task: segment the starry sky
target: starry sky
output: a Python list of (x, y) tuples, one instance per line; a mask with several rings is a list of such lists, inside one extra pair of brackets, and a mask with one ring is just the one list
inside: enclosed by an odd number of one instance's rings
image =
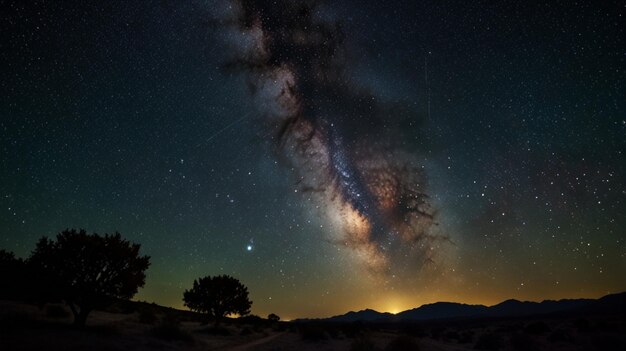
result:
[(182, 309), (182, 293), (199, 276), (225, 274), (239, 278), (250, 290), (253, 314), (277, 313), (284, 319), (327, 316), (367, 308), (395, 312), (437, 301), (492, 304), (510, 298), (532, 300), (598, 296), (626, 290), (626, 119), (624, 7), (616, 1), (550, 1), (530, 3), (513, 1), (262, 1), (240, 0), (120, 2), (53, 1), (3, 2), (0, 19), (0, 247), (26, 258), (41, 235), (51, 236), (68, 227), (103, 233), (116, 231), (142, 245), (142, 252), (152, 257), (146, 285), (135, 298)]

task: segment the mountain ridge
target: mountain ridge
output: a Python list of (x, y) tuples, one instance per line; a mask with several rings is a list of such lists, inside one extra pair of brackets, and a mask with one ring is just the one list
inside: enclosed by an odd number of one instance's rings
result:
[(357, 311), (350, 311), (344, 314), (325, 318), (303, 319), (296, 319), (295, 322), (310, 322), (314, 321), (331, 322), (385, 322), (408, 321), (419, 321), (458, 318), (505, 317), (539, 315), (562, 312), (579, 312), (626, 313), (626, 291), (621, 293), (609, 294), (596, 299), (585, 298), (575, 299), (544, 300), (540, 302), (530, 301), (522, 301), (515, 299), (508, 299), (496, 304), (489, 306), (478, 304), (468, 304), (442, 301), (426, 304), (394, 314), (387, 312), (381, 312), (368, 308)]

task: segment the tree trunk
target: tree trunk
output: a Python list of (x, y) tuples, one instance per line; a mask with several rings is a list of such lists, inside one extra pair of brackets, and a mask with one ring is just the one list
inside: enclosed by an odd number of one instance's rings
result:
[(78, 313), (74, 314), (74, 326), (78, 327), (79, 328), (84, 328), (85, 326), (87, 317), (91, 310), (87, 308), (80, 308), (80, 310)]

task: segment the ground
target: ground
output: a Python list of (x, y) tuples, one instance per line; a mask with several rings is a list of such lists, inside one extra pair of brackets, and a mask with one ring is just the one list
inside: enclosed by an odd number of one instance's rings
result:
[[(272, 351), (283, 350), (311, 351), (342, 350), (420, 350), (424, 351), (483, 350), (620, 350), (626, 345), (626, 324), (623, 315), (603, 316), (560, 316), (510, 319), (446, 321), (411, 324), (364, 325), (360, 324), (315, 324), (273, 323), (266, 320), (228, 320), (217, 328), (210, 324), (202, 323), (189, 313), (145, 304), (134, 310), (118, 311), (94, 311), (89, 317), (87, 326), (82, 329), (72, 327), (71, 316), (63, 305), (57, 304), (40, 305), (0, 301), (0, 350), (9, 350), (198, 350)], [(406, 344), (393, 348), (388, 346), (400, 340)]]

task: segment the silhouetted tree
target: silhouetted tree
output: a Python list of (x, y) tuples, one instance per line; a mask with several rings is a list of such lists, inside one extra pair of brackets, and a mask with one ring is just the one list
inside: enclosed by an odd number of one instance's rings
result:
[(137, 293), (138, 288), (143, 287), (145, 283), (145, 271), (150, 265), (149, 256), (139, 256), (140, 245), (124, 240), (119, 233), (101, 236), (97, 234), (87, 234), (83, 229), (79, 231), (73, 230), (66, 230), (58, 234), (55, 241), (42, 237), (39, 241), (29, 260), (32, 265), (52, 279), (48, 280), (50, 286), (43, 287), (41, 292), (62, 298), (69, 306), (74, 316), (74, 324), (78, 326), (84, 326), (88, 315), (94, 308), (102, 308), (117, 299), (129, 299)]
[(273, 313), (272, 313), (270, 314), (269, 314), (267, 318), (269, 321), (276, 322), (280, 320), (280, 317), (277, 315)]
[(229, 314), (237, 314), (241, 316), (247, 315), (250, 311), (252, 302), (248, 298), (248, 292), (246, 287), (238, 280), (232, 277), (224, 275), (214, 277), (208, 276), (194, 280), (193, 286), (191, 290), (185, 290), (183, 297), (184, 305), (194, 311), (207, 314), (214, 317), (216, 327), (223, 317)]

